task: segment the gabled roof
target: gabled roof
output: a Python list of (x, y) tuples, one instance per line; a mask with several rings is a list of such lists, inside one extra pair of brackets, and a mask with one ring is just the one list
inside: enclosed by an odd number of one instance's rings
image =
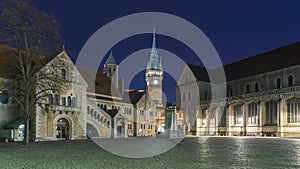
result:
[[(273, 71), (297, 65), (300, 65), (300, 41), (289, 45), (260, 54), (223, 66), (225, 73), (227, 81), (229, 81), (256, 75)], [(206, 69), (204, 67), (188, 64), (188, 66), (198, 80), (203, 81), (210, 82)], [(217, 68), (210, 71), (216, 71), (221, 68)]]
[(108, 110), (107, 113), (113, 118), (117, 115), (119, 111), (116, 109), (112, 109), (114, 110)]
[(77, 68), (81, 74), (88, 84), (88, 88), (87, 91), (93, 93), (101, 95), (105, 95), (109, 97), (111, 96), (113, 97), (117, 97), (121, 98), (122, 97), (118, 90), (111, 82), (111, 81), (104, 73), (95, 71), (90, 69), (79, 67), (77, 67)]
[(203, 67), (190, 64), (187, 64), (187, 65), (198, 80), (209, 82), (210, 81), (209, 78), (206, 68)]
[(144, 96), (145, 92), (144, 90), (131, 90), (127, 91), (128, 93), (129, 99), (130, 97), (130, 102), (133, 104), (137, 104), (143, 96)]

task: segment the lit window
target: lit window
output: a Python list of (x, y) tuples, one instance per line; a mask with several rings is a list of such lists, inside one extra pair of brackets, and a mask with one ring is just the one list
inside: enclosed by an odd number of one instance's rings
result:
[(242, 124), (243, 119), (242, 116), (242, 106), (241, 105), (238, 105), (234, 106), (234, 124)]

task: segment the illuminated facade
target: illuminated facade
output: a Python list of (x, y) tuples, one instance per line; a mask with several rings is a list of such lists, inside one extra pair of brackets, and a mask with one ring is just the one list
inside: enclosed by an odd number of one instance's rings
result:
[(218, 99), (212, 98), (211, 91), (211, 86), (217, 84), (211, 84), (205, 68), (193, 65), (186, 65), (180, 78), (178, 85), (177, 96), (177, 103), (184, 114), (184, 124), (186, 133), (197, 135), (252, 136), (300, 137), (300, 61), (298, 56), (300, 51), (300, 43), (295, 43), (290, 45), (233, 63), (224, 66), (224, 70), (227, 78), (227, 95), (224, 102), (219, 102)]

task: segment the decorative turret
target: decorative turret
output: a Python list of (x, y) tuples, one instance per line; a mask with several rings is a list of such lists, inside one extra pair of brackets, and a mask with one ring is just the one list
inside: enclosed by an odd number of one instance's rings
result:
[(113, 56), (112, 51), (111, 51), (109, 56), (105, 64), (104, 63), (104, 67), (103, 71), (105, 75), (106, 74), (107, 77), (110, 78), (112, 83), (117, 87), (118, 87), (118, 65), (115, 60)]

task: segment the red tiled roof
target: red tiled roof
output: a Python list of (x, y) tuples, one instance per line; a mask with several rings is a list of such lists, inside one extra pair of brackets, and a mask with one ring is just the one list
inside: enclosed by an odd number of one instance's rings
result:
[(86, 81), (88, 85), (88, 92), (94, 93), (102, 95), (117, 97), (122, 97), (119, 92), (117, 88), (111, 82), (111, 81), (104, 73), (95, 71), (90, 69), (79, 67), (77, 67), (83, 77)]

